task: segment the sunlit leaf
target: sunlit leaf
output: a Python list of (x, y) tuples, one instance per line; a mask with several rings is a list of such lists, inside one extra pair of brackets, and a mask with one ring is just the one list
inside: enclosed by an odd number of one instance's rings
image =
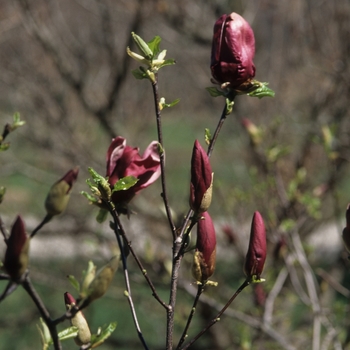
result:
[(205, 141), (207, 145), (209, 145), (211, 141), (212, 137), (212, 136), (209, 129), (207, 128), (205, 128)]
[(161, 38), (159, 36), (155, 36), (152, 40), (150, 40), (147, 44), (149, 48), (152, 52), (153, 53), (153, 57), (156, 57), (160, 51), (160, 46)]
[(113, 332), (116, 328), (117, 324), (118, 323), (115, 322), (111, 323), (97, 334), (93, 334), (91, 337), (91, 348), (95, 348), (102, 344)]
[(126, 177), (119, 179), (114, 186), (112, 193), (113, 192), (119, 191), (123, 190), (126, 190), (132, 187), (140, 180), (133, 176), (126, 176)]
[(74, 288), (79, 292), (80, 290), (80, 284), (76, 278), (72, 275), (68, 275), (67, 277), (69, 281), (73, 287)]

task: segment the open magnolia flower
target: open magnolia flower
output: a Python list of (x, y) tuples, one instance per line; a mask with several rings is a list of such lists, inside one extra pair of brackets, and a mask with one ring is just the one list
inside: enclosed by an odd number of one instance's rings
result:
[(112, 194), (112, 201), (117, 205), (127, 204), (139, 191), (147, 187), (157, 180), (161, 173), (160, 163), (160, 159), (158, 151), (158, 142), (154, 141), (148, 146), (142, 156), (140, 156), (138, 148), (134, 148), (126, 145), (126, 139), (122, 137), (115, 137), (112, 141), (107, 153), (107, 174), (109, 182), (112, 188), (118, 180), (127, 176), (133, 176), (138, 179), (138, 182), (133, 186), (127, 190), (117, 191)]
[(246, 20), (236, 13), (232, 13), (229, 15), (222, 15), (216, 22), (214, 26), (214, 32), (212, 45), (211, 62), (211, 71), (214, 79), (221, 84), (230, 83), (230, 87), (234, 89), (255, 77), (255, 67), (253, 61), (255, 50), (255, 40), (253, 31), (249, 24)]

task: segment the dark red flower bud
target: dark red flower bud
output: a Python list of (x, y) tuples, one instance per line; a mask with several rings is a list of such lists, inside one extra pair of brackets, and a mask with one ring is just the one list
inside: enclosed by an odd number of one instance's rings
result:
[(112, 188), (118, 180), (127, 176), (133, 176), (138, 179), (138, 182), (130, 188), (126, 190), (114, 192), (112, 195), (112, 201), (116, 204), (127, 204), (138, 192), (147, 187), (157, 180), (161, 173), (160, 160), (158, 149), (158, 142), (152, 141), (141, 157), (138, 148), (134, 148), (126, 145), (126, 139), (122, 137), (117, 137), (112, 140), (112, 142), (107, 152), (107, 170), (106, 175)]
[(19, 215), (12, 227), (11, 234), (7, 241), (7, 249), (5, 254), (4, 265), (5, 269), (13, 280), (18, 280), (23, 274), (27, 268), (29, 259), (28, 255), (29, 249), (29, 244), (30, 240), (25, 231), (25, 226), (22, 219)]
[(52, 216), (61, 214), (66, 208), (70, 197), (70, 193), (73, 185), (77, 178), (79, 172), (79, 168), (77, 167), (70, 170), (59, 180), (53, 184), (46, 198), (45, 205), (46, 210), (48, 214)]
[(350, 204), (348, 204), (346, 212), (346, 227), (343, 229), (342, 236), (345, 247), (350, 254)]
[(213, 273), (215, 269), (216, 255), (216, 235), (214, 226), (211, 218), (208, 212), (204, 212), (202, 218), (198, 221), (197, 228), (197, 236), (196, 249), (193, 262), (192, 273), (195, 279), (200, 282), (203, 283), (208, 280)]
[(196, 140), (194, 144), (192, 156), (191, 161), (191, 175), (190, 192), (190, 196), (189, 201), (191, 209), (198, 213), (202, 212), (207, 211), (210, 205), (212, 196), (212, 188), (213, 176), (212, 169), (210, 164), (208, 155), (197, 140)]
[(257, 210), (254, 214), (251, 227), (249, 247), (246, 257), (244, 269), (246, 276), (252, 278), (256, 280), (260, 280), (260, 276), (263, 270), (266, 257), (266, 234), (264, 222), (262, 216)]
[(255, 77), (255, 67), (253, 61), (255, 50), (255, 43), (254, 34), (252, 29), (246, 20), (236, 13), (232, 13), (229, 15), (223, 15), (217, 20), (214, 26), (214, 33), (212, 45), (211, 62), (211, 70), (213, 78), (221, 84), (228, 82), (233, 89), (237, 88), (243, 83)]

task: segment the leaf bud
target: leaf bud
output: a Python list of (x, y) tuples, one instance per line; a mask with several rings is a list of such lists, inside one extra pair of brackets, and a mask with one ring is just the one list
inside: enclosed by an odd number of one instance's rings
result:
[(112, 280), (117, 269), (119, 264), (120, 256), (116, 255), (104, 266), (96, 273), (96, 275), (90, 284), (88, 288), (88, 292), (87, 303), (90, 303), (95, 300), (103, 296), (106, 292)]
[(79, 172), (79, 168), (77, 167), (72, 169), (66, 173), (63, 177), (54, 184), (52, 186), (46, 198), (45, 205), (46, 210), (48, 215), (53, 216), (61, 214), (66, 208), (70, 197), (70, 192), (74, 183), (76, 180)]
[[(78, 331), (78, 335), (74, 339), (77, 345), (80, 346), (87, 344), (91, 341), (91, 333), (87, 322), (82, 312), (78, 311), (70, 320), (72, 326), (77, 327)], [(70, 293), (66, 292), (65, 294), (64, 292), (64, 298), (67, 310), (71, 310), (76, 304), (76, 302), (74, 298)]]

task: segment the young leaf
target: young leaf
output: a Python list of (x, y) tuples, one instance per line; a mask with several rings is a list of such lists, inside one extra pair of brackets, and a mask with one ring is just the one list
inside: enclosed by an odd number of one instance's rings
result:
[(73, 275), (69, 275), (66, 277), (70, 280), (69, 281), (73, 287), (74, 288), (79, 292), (80, 290), (80, 284), (77, 280)]
[(215, 87), (207, 87), (206, 89), (212, 97), (225, 96), (225, 93), (222, 91), (221, 91)]
[(78, 328), (74, 326), (70, 326), (72, 327), (67, 328), (62, 331), (58, 333), (58, 336), (61, 341), (77, 337), (78, 333)]
[(207, 145), (209, 145), (211, 141), (212, 137), (212, 136), (209, 129), (207, 128), (205, 128), (205, 141)]
[(126, 190), (130, 188), (136, 184), (136, 183), (140, 180), (133, 176), (126, 176), (126, 177), (119, 179), (114, 186), (112, 193), (113, 192), (119, 191), (123, 190)]
[(144, 79), (148, 79), (148, 75), (144, 72), (139, 69), (136, 69), (132, 70), (132, 73), (135, 78), (140, 80)]
[(147, 60), (151, 60), (153, 57), (153, 50), (151, 50), (148, 44), (139, 36), (133, 32), (131, 34), (133, 39), (141, 53), (142, 53)]
[(147, 43), (147, 44), (149, 48), (152, 52), (153, 53), (153, 57), (157, 57), (156, 56), (160, 51), (160, 46), (161, 38), (159, 36), (155, 36), (152, 40)]
[(102, 344), (113, 332), (116, 328), (117, 324), (118, 323), (114, 322), (112, 323), (111, 323), (101, 331), (97, 334), (93, 334), (91, 338), (91, 348), (95, 348)]
[(247, 95), (251, 97), (257, 97), (260, 99), (264, 97), (274, 97), (275, 93), (273, 90), (267, 87), (268, 83), (260, 83), (260, 87), (249, 93)]
[(96, 217), (96, 221), (99, 223), (103, 223), (107, 218), (108, 214), (108, 211), (102, 208), (101, 208), (98, 213)]

